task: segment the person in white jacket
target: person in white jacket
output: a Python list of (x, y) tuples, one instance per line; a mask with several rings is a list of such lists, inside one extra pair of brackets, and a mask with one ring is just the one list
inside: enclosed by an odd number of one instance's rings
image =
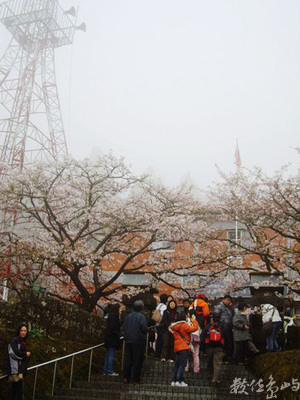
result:
[(261, 306), (262, 316), (262, 320), (263, 324), (272, 321), (272, 328), (271, 335), (266, 338), (266, 348), (267, 352), (276, 352), (280, 351), (280, 348), (278, 343), (276, 339), (277, 334), (279, 330), (282, 326), (282, 320), (278, 311), (276, 307), (271, 304), (264, 304)]

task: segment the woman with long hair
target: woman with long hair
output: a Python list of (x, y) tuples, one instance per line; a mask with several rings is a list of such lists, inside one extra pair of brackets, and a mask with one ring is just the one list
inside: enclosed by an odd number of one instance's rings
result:
[(177, 305), (175, 300), (170, 300), (165, 311), (164, 310), (163, 317), (161, 323), (163, 330), (163, 339), (162, 356), (161, 361), (167, 361), (174, 362), (174, 341), (173, 334), (169, 332), (168, 327), (177, 320)]
[(26, 324), (22, 324), (17, 328), (16, 333), (10, 344), (8, 345), (9, 365), (9, 381), (11, 384), (8, 395), (8, 400), (12, 400), (16, 398), (18, 400), (24, 400), (24, 378), (26, 377), (29, 358), (31, 353), (26, 351), (27, 340), (29, 332), (28, 326)]

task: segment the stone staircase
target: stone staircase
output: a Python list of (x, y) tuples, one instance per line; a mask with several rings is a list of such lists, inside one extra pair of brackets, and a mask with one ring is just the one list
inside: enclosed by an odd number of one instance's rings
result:
[(233, 383), (234, 378), (246, 379), (249, 384), (255, 378), (243, 367), (232, 365), (222, 365), (221, 382), (220, 386), (213, 386), (210, 382), (209, 376), (206, 367), (206, 359), (200, 361), (201, 369), (199, 375), (192, 372), (185, 372), (185, 380), (189, 386), (185, 388), (175, 387), (171, 387), (171, 379), (173, 364), (168, 362), (162, 362), (149, 357), (143, 366), (142, 383), (138, 385), (123, 383), (122, 377), (110, 377), (99, 375), (93, 375), (90, 382), (78, 381), (72, 389), (58, 389), (55, 396), (40, 396), (39, 400), (93, 400), (97, 399), (106, 400), (169, 400), (173, 399), (182, 400), (259, 400), (261, 399), (260, 393), (251, 392), (251, 389), (247, 388), (248, 395), (244, 394), (230, 394), (230, 387)]

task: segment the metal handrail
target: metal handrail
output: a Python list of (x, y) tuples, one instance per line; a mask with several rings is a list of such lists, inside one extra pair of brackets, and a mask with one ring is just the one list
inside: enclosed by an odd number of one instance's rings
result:
[[(90, 382), (91, 376), (92, 363), (93, 351), (96, 349), (104, 346), (104, 343), (93, 346), (71, 354), (57, 358), (28, 368), (28, 370), (36, 370), (35, 373), (33, 390), (32, 399), (33, 400), (35, 399), (36, 388), (37, 384), (37, 377), (39, 368), (41, 368), (54, 363), (54, 369), (53, 374), (51, 395), (53, 396), (54, 394), (56, 375), (57, 367), (57, 363), (61, 361), (72, 357), (70, 373), (69, 388), (73, 387), (72, 386), (73, 375), (74, 365), (74, 361), (75, 357), (79, 355), (91, 351), (90, 355), (88, 377), (88, 382)], [(123, 370), (124, 364), (125, 345), (125, 341), (123, 341), (122, 352), (121, 366), (121, 370)], [(147, 333), (146, 342), (146, 360), (148, 356), (149, 333)], [(8, 375), (0, 376), (0, 380), (8, 377)], [(124, 339), (123, 335), (120, 340)]]
[[(78, 355), (94, 349), (100, 347), (104, 346), (104, 343), (101, 343), (101, 344), (85, 349), (68, 355), (60, 357), (56, 359), (45, 362), (28, 368), (28, 371), (31, 370), (43, 367), (50, 364), (61, 361), (68, 358), (77, 356)], [(5, 375), (0, 377), (0, 380), (5, 378), (9, 376), (7, 375)]]
[[(56, 375), (57, 367), (57, 363), (61, 361), (72, 357), (71, 367), (70, 374), (69, 388), (73, 387), (72, 386), (73, 375), (74, 361), (75, 357), (79, 355), (91, 351), (89, 363), (88, 380), (90, 382), (91, 377), (92, 359), (93, 355), (93, 351), (96, 349), (104, 346), (104, 343), (101, 344), (93, 346), (71, 354), (57, 358), (28, 368), (28, 370), (36, 370), (35, 373), (33, 390), (32, 399), (33, 400), (35, 399), (36, 388), (37, 382), (37, 377), (39, 368), (41, 368), (51, 364), (54, 364), (51, 395), (53, 396), (54, 394)], [(0, 380), (8, 377), (8, 375), (0, 376)], [(124, 352), (122, 352), (122, 361), (124, 358)], [(124, 339), (123, 335), (120, 339)]]

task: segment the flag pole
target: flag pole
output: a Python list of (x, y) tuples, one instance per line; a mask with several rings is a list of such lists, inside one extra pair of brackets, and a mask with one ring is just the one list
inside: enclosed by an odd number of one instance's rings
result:
[[(238, 142), (238, 138), (236, 138), (236, 142), (235, 157), (236, 170), (237, 172), (240, 170), (242, 163), (241, 164), (241, 159)], [(238, 225), (237, 214), (236, 212), (235, 221), (235, 233), (236, 243), (236, 247), (237, 249), (238, 237)]]

